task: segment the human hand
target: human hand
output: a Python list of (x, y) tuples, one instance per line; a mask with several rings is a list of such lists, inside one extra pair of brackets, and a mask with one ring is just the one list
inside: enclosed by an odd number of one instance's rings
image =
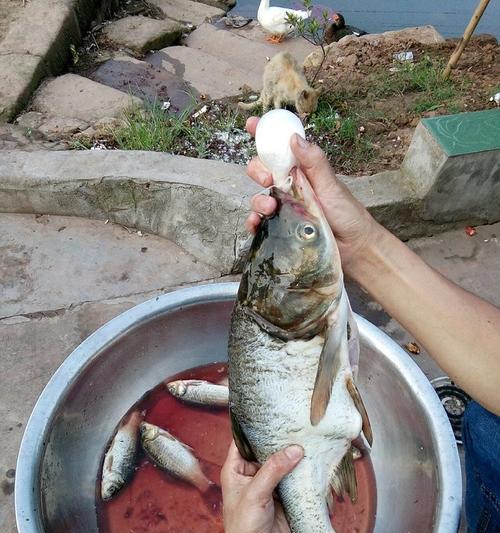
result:
[(273, 492), (282, 478), (293, 470), (303, 456), (303, 449), (298, 445), (291, 446), (274, 454), (260, 467), (243, 459), (240, 455), (236, 446), (233, 441), (221, 473), (221, 481), (223, 497), (223, 508), (225, 533), (289, 533), (290, 530), (281, 505), (273, 499)]
[[(360, 202), (356, 199), (345, 185), (337, 179), (324, 152), (317, 146), (309, 143), (296, 134), (291, 139), (291, 148), (299, 164), (298, 172), (302, 171), (311, 184), (322, 206), (323, 210), (336, 238), (344, 270), (349, 273), (349, 268), (372, 237), (374, 230), (378, 225)], [(261, 215), (271, 215), (276, 208), (276, 200), (270, 196), (258, 194), (252, 198), (251, 204), (252, 210), (246, 222), (246, 229), (254, 234), (261, 220)], [(272, 186), (272, 176), (259, 159), (255, 157), (248, 166), (247, 173), (255, 181), (264, 187)], [(254, 136), (259, 118), (251, 117), (247, 120), (246, 129)]]

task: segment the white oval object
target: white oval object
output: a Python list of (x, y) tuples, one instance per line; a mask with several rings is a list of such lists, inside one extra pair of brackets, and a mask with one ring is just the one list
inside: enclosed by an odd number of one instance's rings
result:
[(296, 115), (289, 111), (281, 109), (277, 109), (268, 112), (262, 116), (257, 126), (255, 136), (257, 153), (265, 167), (272, 173), (274, 185), (281, 188), (286, 182), (292, 168), (297, 165), (297, 161), (290, 148), (290, 140), (293, 134), (296, 133), (305, 138), (305, 132), (301, 121)]

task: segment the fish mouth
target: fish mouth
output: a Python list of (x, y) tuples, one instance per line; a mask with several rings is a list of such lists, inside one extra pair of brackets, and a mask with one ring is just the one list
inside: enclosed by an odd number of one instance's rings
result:
[(294, 209), (302, 214), (305, 211), (314, 216), (320, 216), (321, 212), (320, 203), (309, 182), (303, 172), (298, 167), (294, 174), (291, 189), (289, 193), (283, 191), (278, 188), (278, 195), (282, 202), (292, 204)]

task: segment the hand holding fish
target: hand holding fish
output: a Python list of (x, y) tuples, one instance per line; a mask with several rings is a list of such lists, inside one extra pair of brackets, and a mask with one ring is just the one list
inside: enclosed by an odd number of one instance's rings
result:
[[(299, 171), (303, 172), (310, 183), (320, 202), (326, 218), (332, 229), (336, 239), (340, 254), (344, 271), (349, 272), (349, 267), (372, 237), (373, 229), (376, 224), (371, 216), (361, 203), (353, 196), (347, 187), (337, 178), (324, 153), (318, 146), (310, 144), (298, 135), (293, 135), (291, 142), (291, 147), (300, 167)], [(251, 205), (253, 211), (249, 216), (246, 223), (246, 229), (254, 234), (261, 220), (261, 215), (270, 215), (276, 210), (276, 199), (270, 196), (258, 194), (253, 197)], [(256, 182), (264, 187), (272, 186), (272, 176), (259, 159), (255, 157), (250, 163), (247, 169), (248, 175)], [(246, 127), (249, 133), (254, 135), (259, 118), (251, 117), (247, 120)]]
[(224, 524), (226, 533), (288, 533), (290, 530), (281, 507), (273, 498), (273, 493), (276, 487), (283, 477), (292, 471), (302, 458), (303, 450), (298, 446), (293, 446), (272, 455), (261, 468), (255, 464), (242, 459), (233, 441), (221, 474), (221, 478), (224, 506)]
[[(500, 342), (500, 309), (448, 281), (423, 261), (403, 243), (375, 221), (364, 207), (336, 177), (321, 149), (294, 136), (291, 141), (291, 147), (301, 169), (313, 187), (335, 236), (341, 257), (344, 272), (366, 289), (429, 353), (444, 371), (474, 399), (496, 414), (500, 415), (500, 399), (498, 346)], [(276, 199), (258, 193), (252, 200), (252, 212), (246, 222), (247, 229), (254, 233), (261, 220), (260, 215), (270, 215), (276, 210)], [(257, 157), (248, 166), (247, 173), (255, 181), (266, 188), (272, 184), (271, 175)], [(246, 128), (253, 136), (259, 119), (251, 116), (247, 121)], [(492, 377), (485, 381), (484, 376)]]

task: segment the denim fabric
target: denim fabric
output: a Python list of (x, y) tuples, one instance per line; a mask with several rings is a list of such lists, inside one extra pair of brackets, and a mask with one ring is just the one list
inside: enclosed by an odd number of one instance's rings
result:
[(465, 450), (466, 488), (466, 499), (465, 506), (469, 532), (474, 533), (500, 533), (500, 417), (493, 414), (472, 400), (466, 408), (463, 421), (463, 439)]

